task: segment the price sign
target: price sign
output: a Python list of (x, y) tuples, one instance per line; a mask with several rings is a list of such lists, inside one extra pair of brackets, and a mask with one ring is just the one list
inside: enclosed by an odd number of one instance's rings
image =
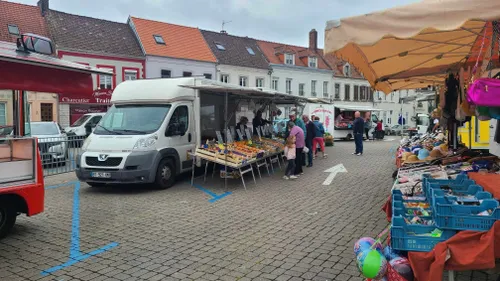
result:
[(225, 143), (224, 142), (222, 135), (220, 131), (216, 131), (216, 134), (218, 141), (219, 144)]
[(258, 133), (259, 140), (261, 140), (261, 129), (260, 128), (262, 127), (256, 127), (257, 135)]
[[(240, 125), (240, 131), (242, 134), (246, 134), (245, 128), (244, 125)], [(241, 137), (241, 140), (243, 140), (243, 137)]]
[(250, 140), (252, 139), (252, 135), (250, 129), (246, 128), (248, 129), (245, 131), (247, 139)]
[(244, 138), (241, 130), (239, 129), (236, 130), (236, 131), (240, 140), (244, 140)]
[(226, 139), (228, 143), (232, 143), (233, 141), (233, 139), (230, 129), (227, 129), (226, 132)]

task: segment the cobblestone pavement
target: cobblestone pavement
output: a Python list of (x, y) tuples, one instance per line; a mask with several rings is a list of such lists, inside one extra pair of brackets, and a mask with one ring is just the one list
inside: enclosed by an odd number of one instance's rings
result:
[[(29, 218), (21, 216), (11, 235), (0, 242), (0, 280), (196, 280), (320, 280), (348, 280), (355, 281), (362, 280), (354, 262), (352, 250), (353, 241), (363, 236), (375, 236), (385, 228), (387, 223), (380, 208), (388, 195), (394, 166), (393, 155), (390, 151), (397, 142), (365, 142), (365, 153), (361, 158), (351, 155), (354, 143), (345, 142), (328, 149), (329, 158), (315, 161), (314, 168), (306, 168), (305, 175), (294, 181), (281, 180), (282, 172), (278, 172), (270, 177), (266, 173), (256, 186), (247, 177), (247, 192), (238, 180), (230, 180), (228, 189), (232, 193), (214, 202), (209, 202), (213, 195), (226, 192), (218, 178), (210, 179), (207, 183), (197, 180), (198, 188), (190, 187), (186, 176), (171, 189), (159, 191), (142, 187), (117, 187), (91, 188), (84, 184), (58, 185), (64, 182), (76, 181), (73, 173), (47, 178), (46, 207), (44, 214)], [(323, 171), (341, 162), (349, 172), (338, 174), (330, 186), (321, 185), (327, 176)], [(470, 273), (466, 273), (456, 280), (469, 280)], [(480, 274), (472, 280), (487, 280)]]

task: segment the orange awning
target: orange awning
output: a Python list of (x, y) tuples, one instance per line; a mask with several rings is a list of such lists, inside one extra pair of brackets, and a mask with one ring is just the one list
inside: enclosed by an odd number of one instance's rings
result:
[[(335, 52), (336, 56), (347, 61), (360, 70), (374, 89), (389, 93), (396, 90), (420, 88), (443, 83), (445, 75), (448, 70), (457, 70), (464, 65), (469, 65), (473, 67), (480, 53), (480, 61), (489, 47), (491, 47), (492, 21), (500, 19), (500, 0), (427, 0), (421, 2), (374, 13), (328, 22), (325, 32), (325, 53)], [(498, 64), (498, 37), (495, 43), (495, 55), (492, 59)]]

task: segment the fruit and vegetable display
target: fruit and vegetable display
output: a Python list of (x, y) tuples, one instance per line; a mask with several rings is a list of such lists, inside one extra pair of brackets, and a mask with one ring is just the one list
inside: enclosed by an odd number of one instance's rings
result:
[(208, 141), (196, 149), (196, 156), (200, 157), (207, 160), (230, 166), (239, 166), (253, 160), (263, 158), (268, 155), (282, 152), (284, 149), (284, 140), (280, 139), (255, 138), (251, 141), (244, 140), (242, 141), (237, 141), (226, 144), (222, 144), (212, 141)]

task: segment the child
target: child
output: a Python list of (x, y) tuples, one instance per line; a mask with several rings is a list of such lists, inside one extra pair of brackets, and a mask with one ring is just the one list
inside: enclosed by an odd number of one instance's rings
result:
[(296, 150), (295, 144), (296, 140), (296, 136), (289, 136), (287, 139), (285, 148), (284, 153), (284, 154), (287, 159), (288, 164), (286, 169), (285, 176), (282, 178), (286, 180), (291, 179), (297, 179), (297, 176), (294, 175), (295, 168)]

